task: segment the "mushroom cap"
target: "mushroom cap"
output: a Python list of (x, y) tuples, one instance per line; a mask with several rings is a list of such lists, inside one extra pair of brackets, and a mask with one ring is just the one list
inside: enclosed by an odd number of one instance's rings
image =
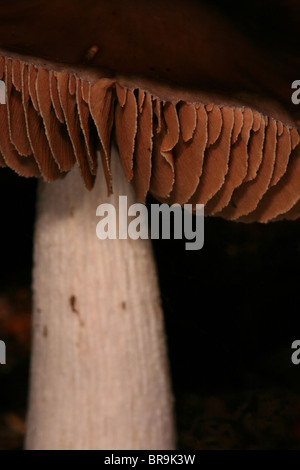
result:
[(299, 57), (284, 49), (260, 48), (214, 10), (196, 0), (153, 2), (77, 0), (28, 1), (14, 0), (0, 6), (0, 78), (6, 84), (6, 105), (0, 105), (0, 165), (10, 167), (22, 176), (42, 176), (47, 182), (63, 177), (77, 162), (87, 189), (92, 189), (97, 169), (97, 151), (99, 147), (109, 192), (113, 182), (110, 166), (110, 147), (112, 138), (116, 141), (126, 178), (133, 183), (139, 200), (143, 202), (150, 191), (160, 202), (205, 204), (205, 214), (246, 222), (295, 218), (300, 215), (300, 177), (299, 110), (291, 101), (291, 85), (299, 68)]

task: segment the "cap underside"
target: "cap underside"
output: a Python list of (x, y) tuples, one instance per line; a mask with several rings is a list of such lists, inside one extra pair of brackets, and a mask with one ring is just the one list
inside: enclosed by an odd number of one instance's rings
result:
[[(27, 48), (18, 59), (17, 45), (4, 42), (0, 33), (0, 45), (5, 49), (0, 56), (0, 78), (6, 84), (6, 105), (0, 105), (0, 166), (8, 166), (23, 176), (42, 176), (47, 182), (63, 177), (76, 163), (80, 168), (83, 180), (88, 189), (92, 188), (97, 171), (104, 171), (109, 191), (113, 184), (110, 166), (110, 148), (112, 139), (116, 141), (126, 178), (134, 185), (138, 200), (144, 202), (148, 191), (161, 202), (178, 203), (205, 204), (205, 214), (244, 222), (277, 220), (283, 218), (293, 219), (300, 216), (300, 156), (299, 131), (295, 117), (281, 108), (285, 103), (285, 86), (274, 88), (278, 93), (278, 104), (274, 103), (274, 92), (259, 101), (254, 93), (263, 93), (254, 80), (250, 87), (241, 81), (238, 90), (246, 90), (246, 94), (229, 93), (226, 88), (219, 93), (220, 87), (214, 85), (214, 91), (197, 92), (193, 83), (188, 87), (188, 78), (181, 80), (179, 72), (172, 81), (161, 72), (158, 78), (145, 71), (145, 62), (137, 60), (137, 70), (133, 69), (133, 62), (114, 73), (114, 64), (97, 53), (98, 47), (88, 47), (88, 53), (97, 55), (91, 69), (80, 64), (78, 57), (82, 52), (77, 50), (70, 55), (68, 48), (63, 47), (59, 59), (54, 63), (57, 44), (48, 45), (42, 36), (39, 47), (33, 47), (30, 33)], [(97, 149), (101, 154), (102, 168), (97, 168)], [(102, 58), (104, 67), (110, 67), (110, 73), (98, 67)], [(95, 44), (92, 37), (86, 41), (90, 46)], [(34, 55), (35, 59), (26, 58), (26, 54)], [(88, 10), (96, 2), (88, 2)], [(112, 1), (113, 8), (121, 2)], [(143, 77), (129, 77), (134, 73)], [(29, 2), (37, 6), (40, 2)], [(168, 80), (164, 85), (160, 80)]]

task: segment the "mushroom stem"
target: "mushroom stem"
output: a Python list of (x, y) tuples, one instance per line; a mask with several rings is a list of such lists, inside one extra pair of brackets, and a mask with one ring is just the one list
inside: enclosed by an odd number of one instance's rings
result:
[(108, 202), (118, 208), (118, 195), (128, 195), (128, 205), (136, 202), (131, 185), (125, 181), (117, 151), (113, 148), (112, 163), (114, 194), (107, 198), (105, 180), (100, 170), (93, 191), (89, 192), (84, 188), (77, 168), (71, 171), (64, 180), (49, 184), (40, 182), (35, 236), (33, 344), (30, 397), (26, 444), (26, 449), (174, 449), (173, 400), (171, 391), (163, 321), (156, 271), (150, 240), (114, 239), (99, 240), (96, 235), (96, 210), (99, 204)]

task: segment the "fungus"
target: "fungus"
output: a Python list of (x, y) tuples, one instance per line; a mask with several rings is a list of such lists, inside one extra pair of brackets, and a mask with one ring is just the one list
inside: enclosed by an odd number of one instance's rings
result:
[[(217, 13), (194, 0), (165, 2), (78, 1), (74, 4), (66, 0), (14, 2), (0, 6), (0, 79), (6, 83), (6, 104), (0, 106), (0, 165), (10, 167), (23, 177), (43, 177), (39, 188), (35, 241), (33, 347), (30, 400), (27, 434), (27, 449), (169, 449), (175, 446), (172, 403), (161, 308), (151, 248), (147, 240), (98, 240), (95, 233), (95, 212), (98, 204), (108, 200), (114, 203), (119, 195), (128, 195), (128, 202), (144, 202), (149, 191), (159, 202), (205, 204), (205, 214), (244, 222), (277, 220), (283, 217), (292, 219), (300, 215), (300, 154), (298, 116), (290, 102), (291, 87), (299, 59), (280, 53), (276, 56), (258, 48)], [(283, 62), (285, 71), (278, 75), (279, 65)]]

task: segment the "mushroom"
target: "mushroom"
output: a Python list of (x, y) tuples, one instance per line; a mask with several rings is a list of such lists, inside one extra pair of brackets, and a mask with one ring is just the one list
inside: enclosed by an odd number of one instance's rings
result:
[[(205, 204), (205, 213), (243, 222), (276, 220), (283, 217), (292, 218), (300, 216), (300, 156), (298, 116), (290, 101), (291, 85), (299, 59), (281, 52), (278, 56), (259, 49), (216, 12), (194, 0), (165, 2), (80, 1), (74, 4), (66, 0), (16, 2), (0, 7), (0, 78), (6, 85), (6, 105), (0, 107), (0, 165), (10, 167), (24, 177), (42, 176), (38, 194), (34, 263), (34, 315), (30, 397), (26, 445), (28, 449), (169, 449), (175, 448), (172, 396), (157, 278), (149, 240), (98, 240), (95, 233), (97, 205), (104, 202), (117, 203), (119, 195), (127, 195), (129, 204), (136, 200), (144, 202), (149, 191), (159, 202)], [(279, 63), (285, 63), (284, 74), (277, 76)]]

